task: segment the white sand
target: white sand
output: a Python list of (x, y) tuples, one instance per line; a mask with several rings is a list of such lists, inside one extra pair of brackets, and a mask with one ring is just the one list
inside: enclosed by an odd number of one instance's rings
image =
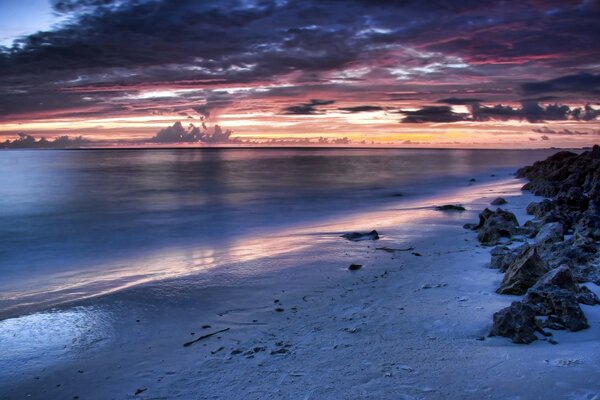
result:
[[(461, 228), (464, 222), (473, 222), (492, 199), (502, 194), (510, 203), (504, 207), (525, 220), (524, 208), (533, 196), (519, 192), (520, 182), (511, 180), (473, 185), (441, 198), (413, 204), (426, 208), (380, 210), (310, 228), (282, 232), (279, 237), (252, 244), (263, 249), (264, 257), (251, 257), (219, 272), (223, 286), (198, 289), (197, 275), (151, 284), (86, 301), (77, 306), (0, 322), (0, 399), (7, 399), (194, 399), (600, 399), (600, 307), (583, 306), (592, 328), (579, 333), (555, 332), (556, 346), (540, 340), (530, 345), (515, 345), (505, 338), (486, 338), (493, 313), (519, 297), (494, 294), (502, 275), (489, 267), (489, 249), (478, 245), (474, 232)], [(347, 231), (377, 229), (383, 236), (381, 240), (352, 243), (337, 236)], [(431, 210), (430, 205), (462, 202), (470, 211), (463, 213), (443, 213)], [(187, 347), (181, 345), (199, 336), (226, 328), (231, 329)], [(420, 257), (409, 251), (390, 253), (375, 249), (383, 246), (398, 248), (413, 246)], [(351, 262), (365, 265), (361, 270), (352, 272), (346, 269)], [(292, 251), (279, 251), (282, 241)], [(288, 353), (270, 354), (283, 348)]]

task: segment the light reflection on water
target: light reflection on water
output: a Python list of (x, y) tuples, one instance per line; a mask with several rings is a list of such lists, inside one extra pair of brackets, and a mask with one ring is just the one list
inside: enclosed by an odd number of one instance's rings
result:
[[(394, 236), (394, 241), (402, 243), (424, 233), (413, 229), (417, 226), (424, 227), (423, 222), (440, 216), (440, 212), (433, 209), (435, 205), (473, 201), (484, 196), (520, 194), (521, 183), (513, 178), (488, 184), (479, 184), (475, 190), (470, 187), (460, 189), (433, 197), (397, 203), (397, 207), (388, 207), (373, 211), (361, 212), (346, 216), (326, 218), (318, 223), (276, 230), (267, 235), (238, 238), (226, 246), (206, 247), (190, 245), (158, 251), (146, 256), (127, 260), (121, 260), (117, 263), (92, 267), (88, 270), (49, 277), (45, 288), (40, 290), (18, 291), (0, 293), (0, 303), (4, 311), (0, 313), (0, 317), (27, 311), (29, 306), (52, 305), (77, 299), (106, 294), (140, 284), (195, 274), (208, 274), (216, 268), (235, 264), (234, 279), (242, 279), (277, 267), (271, 263), (250, 263), (302, 251), (308, 251), (324, 242), (338, 241), (341, 234), (353, 230), (366, 230), (377, 229), (385, 235), (386, 229), (404, 232), (399, 236)], [(444, 216), (445, 221), (463, 217), (460, 213), (450, 214)]]
[(77, 307), (62, 311), (38, 313), (0, 321), (0, 380), (7, 379), (23, 370), (40, 370), (58, 361), (68, 359), (70, 355), (95, 350), (110, 343), (112, 336), (112, 323), (110, 314), (97, 307)]

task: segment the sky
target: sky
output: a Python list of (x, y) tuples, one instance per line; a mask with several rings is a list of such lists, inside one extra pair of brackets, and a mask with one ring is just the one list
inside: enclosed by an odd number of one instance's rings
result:
[(0, 142), (16, 140), (25, 147), (45, 136), (49, 142), (67, 134), (71, 139), (61, 138), (55, 146), (72, 143), (103, 146), (216, 145), (350, 145), (354, 146), (519, 148), (588, 146), (600, 142), (600, 1), (585, 1), (383, 0), (1, 0), (0, 13)]

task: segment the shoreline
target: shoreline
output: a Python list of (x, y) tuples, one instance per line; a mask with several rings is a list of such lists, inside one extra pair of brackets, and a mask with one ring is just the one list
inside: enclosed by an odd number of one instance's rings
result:
[[(25, 288), (17, 291), (4, 291), (0, 297), (0, 321), (67, 306), (89, 299), (108, 295), (137, 286), (202, 274), (236, 263), (238, 258), (249, 259), (248, 253), (254, 251), (256, 259), (261, 258), (265, 250), (261, 242), (270, 242), (268, 253), (281, 253), (293, 251), (300, 246), (307, 247), (317, 246), (324, 241), (335, 239), (349, 229), (369, 229), (368, 224), (348, 228), (349, 223), (360, 223), (361, 215), (392, 209), (403, 211), (413, 208), (434, 208), (454, 193), (469, 191), (473, 183), (468, 180), (475, 177), (478, 183), (488, 184), (514, 173), (510, 167), (492, 169), (475, 174), (448, 176), (441, 191), (433, 191), (429, 188), (443, 186), (441, 179), (434, 179), (424, 182), (404, 182), (402, 187), (379, 188), (374, 196), (364, 196), (364, 204), (356, 205), (355, 210), (337, 211), (330, 216), (320, 219), (270, 226), (262, 231), (248, 232), (244, 235), (203, 247), (198, 246), (192, 239), (146, 254), (132, 254), (126, 257), (91, 265), (83, 269), (56, 273), (45, 277), (45, 286)], [(194, 254), (193, 259), (196, 265), (188, 266), (189, 254)], [(327, 230), (336, 232), (323, 232), (322, 226)], [(411, 187), (410, 191), (405, 191), (405, 186)], [(339, 193), (341, 197), (347, 194)]]
[[(36, 330), (9, 349), (8, 356), (16, 357), (9, 375), (0, 380), (2, 398), (78, 398), (82, 399), (161, 398), (267, 398), (271, 399), (372, 398), (429, 398), (474, 399), (519, 396), (526, 399), (545, 398), (539, 387), (551, 388), (557, 396), (583, 398), (599, 391), (598, 374), (600, 315), (596, 308), (584, 306), (591, 328), (577, 333), (557, 332), (558, 347), (539, 341), (523, 348), (502, 337), (487, 338), (493, 313), (517, 298), (494, 293), (503, 276), (489, 267), (489, 247), (480, 246), (473, 232), (463, 229), (463, 223), (475, 221), (477, 214), (497, 196), (508, 198), (507, 209), (515, 213), (522, 224), (526, 219), (526, 206), (535, 196), (520, 191), (523, 182), (512, 178), (507, 184), (478, 184), (450, 196), (436, 199), (437, 205), (462, 202), (468, 209), (463, 213), (443, 213), (429, 208), (403, 211), (390, 209), (341, 222), (346, 231), (371, 227), (384, 236), (378, 241), (350, 242), (330, 235), (312, 251), (286, 253), (255, 262), (263, 267), (283, 262), (288, 268), (245, 278), (243, 285), (226, 288), (214, 286), (194, 291), (194, 277), (179, 278), (167, 283), (180, 289), (176, 296), (164, 297), (164, 288), (152, 284), (81, 302), (77, 308), (65, 307), (53, 313), (34, 314), (23, 324), (13, 326), (13, 333)], [(35, 347), (35, 339), (53, 333), (56, 343), (46, 349)], [(183, 343), (226, 328), (231, 329), (184, 348)], [(386, 252), (377, 247), (401, 248), (414, 247), (416, 255), (409, 251)], [(350, 262), (364, 265), (359, 271), (347, 271)], [(44, 360), (35, 356), (46, 352)], [(222, 282), (229, 282), (226, 271)]]

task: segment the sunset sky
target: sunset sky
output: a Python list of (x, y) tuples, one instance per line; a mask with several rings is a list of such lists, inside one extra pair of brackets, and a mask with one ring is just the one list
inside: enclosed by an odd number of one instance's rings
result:
[[(19, 133), (51, 139), (61, 135), (80, 136), (100, 146), (176, 145), (192, 141), (199, 145), (249, 144), (316, 144), (320, 136), (322, 144), (379, 145), (422, 147), (585, 147), (600, 141), (600, 1), (510, 1), (278, 0), (2, 0), (0, 8), (0, 141), (15, 139)], [(214, 130), (217, 123), (223, 132)]]

